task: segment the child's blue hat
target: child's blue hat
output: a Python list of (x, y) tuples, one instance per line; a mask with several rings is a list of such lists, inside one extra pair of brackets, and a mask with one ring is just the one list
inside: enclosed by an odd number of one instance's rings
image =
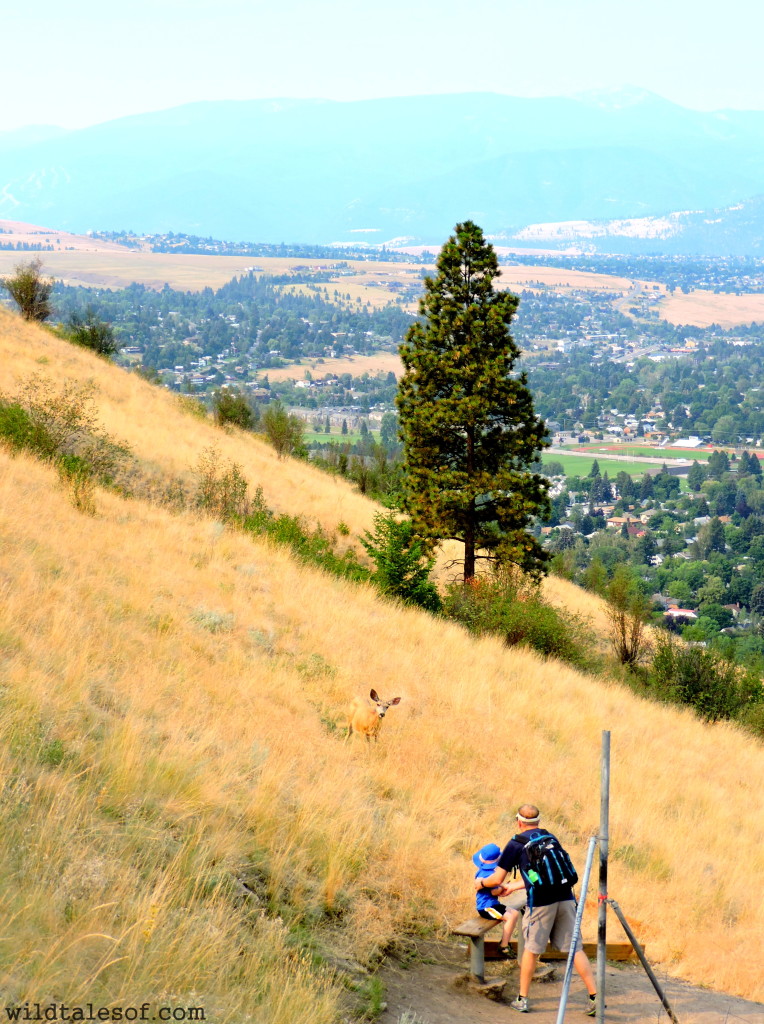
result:
[(474, 864), (478, 867), (483, 867), (489, 864), (495, 864), (501, 855), (501, 851), (498, 845), (491, 843), (484, 846), (473, 855), (472, 859)]

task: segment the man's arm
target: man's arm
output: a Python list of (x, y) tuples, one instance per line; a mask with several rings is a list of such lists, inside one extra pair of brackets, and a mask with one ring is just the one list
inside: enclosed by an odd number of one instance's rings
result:
[(499, 865), (489, 877), (476, 881), (476, 890), (482, 886), (488, 887), (501, 886), (500, 895), (507, 895), (526, 886), (522, 879), (514, 881), (507, 886), (501, 885), (510, 870), (518, 866), (523, 849), (522, 845), (511, 839), (499, 858)]
[(497, 867), (489, 877), (475, 879), (475, 889), (477, 890), (484, 887), (488, 888), (492, 888), (500, 885), (507, 876), (508, 871)]

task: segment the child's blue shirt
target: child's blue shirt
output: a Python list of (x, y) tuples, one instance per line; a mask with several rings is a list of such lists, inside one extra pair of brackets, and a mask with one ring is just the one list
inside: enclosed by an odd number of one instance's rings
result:
[[(495, 905), (497, 901), (497, 897), (492, 894), (490, 888), (483, 887), (476, 891), (476, 909), (479, 910)], [(496, 863), (479, 866), (474, 878), (486, 878), (493, 874), (497, 867)]]

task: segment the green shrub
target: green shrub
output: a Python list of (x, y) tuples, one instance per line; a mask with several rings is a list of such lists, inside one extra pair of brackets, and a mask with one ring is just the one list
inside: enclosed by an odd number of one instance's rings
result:
[(314, 565), (334, 575), (357, 581), (367, 580), (371, 574), (359, 561), (354, 551), (349, 549), (340, 555), (336, 552), (333, 540), (320, 528), (311, 530), (300, 516), (276, 515), (265, 505), (262, 488), (258, 488), (254, 499), (250, 504), (247, 514), (241, 521), (242, 529), (254, 535), (265, 535), (275, 543), (287, 546), (300, 562)]
[(655, 652), (647, 681), (652, 694), (662, 700), (690, 706), (703, 718), (710, 721), (740, 717), (754, 723), (760, 718), (757, 708), (764, 708), (764, 692), (760, 680), (751, 672), (745, 672), (730, 658), (716, 650), (679, 643), (669, 633), (658, 636)]
[(0, 399), (0, 437), (8, 448), (15, 453), (25, 450), (33, 450), (35, 429), (29, 414), (18, 404), (5, 399)]
[(181, 410), (199, 420), (207, 420), (207, 408), (202, 400), (192, 395), (179, 395), (177, 401)]
[(594, 636), (585, 621), (578, 616), (564, 613), (544, 601), (537, 586), (519, 573), (505, 570), (489, 578), (477, 578), (467, 583), (454, 583), (448, 587), (443, 604), (445, 615), (461, 623), (472, 632), (478, 634), (496, 634), (502, 636), (508, 646), (525, 645), (545, 656), (558, 658), (580, 668), (591, 670), (594, 666)]
[(738, 717), (739, 722), (747, 729), (762, 740), (764, 740), (764, 700), (749, 704), (743, 708)]
[(203, 451), (196, 466), (199, 479), (196, 502), (198, 508), (215, 516), (225, 523), (240, 522), (249, 514), (248, 484), (238, 464), (232, 461), (225, 462), (221, 459), (219, 451), (213, 446)]
[(119, 352), (121, 345), (115, 336), (114, 330), (111, 324), (99, 318), (92, 307), (87, 307), (84, 316), (76, 312), (71, 314), (67, 328), (67, 335), (71, 341), (83, 347), (88, 348), (102, 356), (109, 357)]
[(42, 278), (42, 261), (38, 256), (27, 262), (14, 265), (14, 275), (0, 279), (0, 287), (6, 290), (17, 305), (24, 319), (42, 322), (50, 316), (52, 311), (50, 299), (54, 284), (54, 280)]
[(288, 454), (301, 456), (306, 453), (303, 440), (304, 424), (300, 418), (293, 414), (288, 413), (280, 402), (274, 402), (267, 407), (261, 419), (262, 428), (268, 441), (276, 451), (280, 459)]
[(406, 519), (401, 519), (393, 512), (376, 514), (374, 518), (374, 532), (366, 531), (361, 539), (361, 543), (377, 567), (371, 579), (385, 595), (395, 597), (408, 604), (417, 605), (434, 612), (440, 610), (441, 602), (436, 586), (430, 578), (435, 560), (427, 555), (423, 540), (415, 536), (412, 523)]
[(218, 391), (213, 395), (212, 407), (216, 424), (220, 426), (232, 425), (247, 430), (254, 429), (258, 419), (258, 413), (243, 394), (234, 390), (227, 389)]
[(15, 397), (0, 396), (0, 439), (14, 453), (25, 451), (57, 466), (61, 479), (69, 489), (73, 504), (79, 511), (95, 514), (95, 483), (113, 484), (115, 476), (122, 467), (129, 450), (115, 441), (98, 426), (94, 405), (94, 385), (67, 381), (60, 385), (37, 373), (24, 383)]

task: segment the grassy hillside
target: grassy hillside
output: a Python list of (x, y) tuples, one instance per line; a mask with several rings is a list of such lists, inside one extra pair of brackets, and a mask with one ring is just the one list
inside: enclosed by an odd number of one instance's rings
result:
[[(380, 954), (467, 917), (472, 903), (470, 853), (486, 841), (507, 839), (517, 803), (537, 801), (579, 862), (598, 820), (600, 731), (612, 729), (613, 761), (611, 893), (639, 926), (651, 956), (675, 975), (752, 998), (764, 998), (757, 954), (764, 936), (764, 862), (758, 792), (764, 761), (762, 745), (727, 724), (703, 725), (688, 712), (646, 703), (623, 689), (487, 639), (473, 639), (456, 626), (382, 601), (371, 591), (296, 565), (283, 551), (202, 518), (99, 491), (96, 517), (77, 512), (53, 468), (0, 451), (0, 758), (2, 990), (8, 1002), (30, 1000), (207, 1007), (208, 1019), (273, 1022), (332, 1021), (349, 995), (340, 979), (322, 966), (349, 955), (371, 966)], [(331, 528), (344, 519), (354, 532), (369, 523), (375, 508), (343, 484), (300, 463), (280, 463), (255, 439), (223, 433), (183, 411), (175, 396), (157, 391), (35, 328), (0, 313), (0, 391), (36, 370), (99, 381), (103, 422), (143, 459), (168, 472), (187, 473), (214, 438), (279, 509), (304, 512)], [(342, 706), (371, 687), (403, 701), (388, 714), (377, 748), (340, 739)], [(593, 599), (559, 581), (551, 586), (556, 600)]]

